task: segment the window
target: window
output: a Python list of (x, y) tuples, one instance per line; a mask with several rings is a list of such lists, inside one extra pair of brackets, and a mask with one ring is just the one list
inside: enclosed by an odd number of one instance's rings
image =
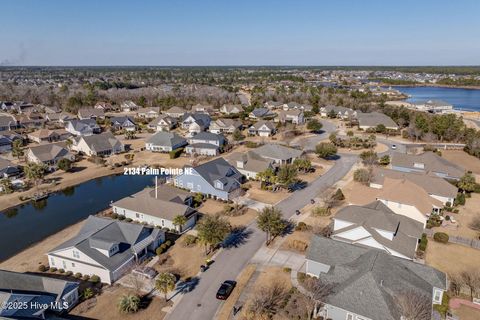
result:
[(72, 262), (71, 265), (73, 267), (75, 267), (75, 263)]
[(66, 269), (66, 263), (63, 259), (62, 264), (64, 269)]
[(136, 218), (140, 218), (140, 214), (138, 213), (136, 213)]
[(76, 258), (80, 258), (80, 255), (78, 251), (77, 250), (73, 250), (73, 257)]
[(353, 314), (347, 313), (346, 318), (346, 320), (353, 320), (354, 318), (353, 319)]
[(442, 297), (442, 291), (438, 289), (434, 289), (434, 293), (433, 300), (434, 303), (441, 303)]
[(53, 258), (49, 259), (51, 260), (51, 263), (49, 263), (53, 266), (55, 266), (55, 262)]

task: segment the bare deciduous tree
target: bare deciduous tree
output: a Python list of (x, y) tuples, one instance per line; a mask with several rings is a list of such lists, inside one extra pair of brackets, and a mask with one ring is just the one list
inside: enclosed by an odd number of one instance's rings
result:
[(312, 317), (316, 316), (316, 313), (321, 306), (323, 306), (325, 300), (329, 295), (333, 293), (334, 288), (335, 284), (328, 283), (316, 278), (307, 278), (303, 283), (304, 288), (309, 292), (309, 299), (304, 302), (307, 308), (308, 312), (308, 319), (312, 319)]
[(261, 287), (260, 289), (256, 291), (254, 295), (247, 304), (245, 313), (247, 319), (271, 319), (277, 312), (280, 306), (286, 295), (287, 291), (286, 287), (282, 283), (278, 282), (274, 282), (268, 286)]
[(397, 295), (397, 305), (403, 318), (401, 319), (410, 320), (430, 320), (432, 315), (431, 298), (427, 295), (413, 290), (409, 290)]

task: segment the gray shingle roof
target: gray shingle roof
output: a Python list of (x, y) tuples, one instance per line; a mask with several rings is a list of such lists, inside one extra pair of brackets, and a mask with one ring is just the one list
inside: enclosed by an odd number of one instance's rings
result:
[(146, 142), (158, 146), (168, 146), (170, 147), (178, 145), (185, 145), (187, 144), (187, 140), (175, 133), (165, 132), (160, 131), (148, 138)]
[(432, 298), (433, 287), (446, 290), (446, 274), (428, 266), (392, 256), (380, 250), (360, 247), (318, 236), (313, 236), (307, 254), (307, 259), (319, 262), (331, 266), (330, 270), (326, 273), (321, 273), (319, 278), (326, 282), (334, 284), (334, 291), (324, 300), (329, 304), (375, 320), (397, 320), (401, 318), (396, 302), (396, 296), (406, 291), (412, 290)]
[(108, 151), (117, 147), (121, 145), (121, 142), (110, 132), (104, 132), (104, 133), (87, 136), (83, 136), (78, 139), (83, 139), (90, 149), (98, 153), (105, 151)]
[[(158, 229), (149, 228), (139, 224), (130, 223), (109, 219), (89, 216), (82, 228), (77, 235), (58, 246), (48, 253), (53, 255), (57, 252), (73, 247), (77, 248), (81, 253), (86, 255), (110, 271), (114, 271), (132, 257), (134, 245), (148, 238), (153, 241), (162, 231)], [(119, 243), (119, 251), (110, 257), (108, 257), (93, 247), (90, 239), (98, 241), (105, 243)]]
[(392, 166), (405, 167), (407, 168), (419, 170), (420, 168), (414, 166), (415, 163), (420, 163), (424, 164), (424, 171), (427, 172), (444, 173), (451, 177), (460, 178), (465, 173), (465, 169), (445, 159), (430, 151), (417, 155), (410, 154), (406, 154), (395, 152), (393, 155), (391, 162)]
[(240, 181), (242, 180), (243, 176), (236, 168), (232, 166), (223, 158), (218, 158), (193, 168), (201, 176), (210, 184), (214, 187), (214, 181), (224, 178), (224, 182), (225, 182), (223, 190), (228, 192), (232, 191), (236, 189), (240, 186)]
[(278, 144), (266, 144), (252, 150), (256, 154), (264, 158), (274, 159), (287, 160), (292, 158), (296, 158), (300, 157), (303, 153), (303, 151), (288, 147)]
[(66, 144), (62, 142), (57, 143), (47, 144), (30, 147), (30, 150), (36, 158), (43, 162), (52, 160), (57, 158), (70, 157), (71, 153), (66, 149)]
[(383, 124), (385, 127), (390, 128), (398, 128), (398, 126), (391, 118), (386, 115), (382, 113), (376, 112), (372, 112), (370, 113), (358, 113), (357, 116), (358, 121), (360, 126), (364, 126), (375, 127), (378, 125)]
[[(254, 152), (253, 151), (249, 151), (245, 153), (236, 152), (231, 154), (228, 159), (229, 163), (238, 168), (241, 169), (252, 172), (262, 172), (266, 170), (271, 165), (273, 161), (263, 158)], [(243, 162), (243, 168), (237, 167), (237, 161)]]
[(455, 198), (457, 194), (458, 190), (455, 186), (443, 179), (437, 176), (429, 174), (423, 173), (409, 172), (405, 172), (393, 170), (382, 168), (374, 168), (371, 182), (376, 184), (383, 185), (385, 178), (402, 179), (406, 179), (411, 181), (424, 189), (428, 193), (432, 195), (436, 195), (451, 198)]
[[(381, 201), (376, 201), (364, 206), (358, 206), (354, 205), (343, 207), (333, 218), (353, 223), (348, 229), (362, 227), (370, 233), (374, 239), (382, 245), (403, 255), (412, 258), (414, 257), (417, 243), (423, 232), (423, 224), (417, 221), (401, 215), (396, 214), (387, 207)], [(394, 234), (392, 241), (388, 239), (375, 230), (385, 230)], [(334, 231), (335, 235), (346, 231), (347, 227)], [(344, 240), (348, 242), (350, 240), (341, 238)]]

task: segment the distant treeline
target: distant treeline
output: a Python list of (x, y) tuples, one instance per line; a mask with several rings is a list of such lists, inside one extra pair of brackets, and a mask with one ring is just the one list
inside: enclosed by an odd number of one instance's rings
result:
[(417, 81), (411, 80), (396, 79), (382, 78), (371, 78), (370, 80), (379, 82), (390, 85), (414, 85), (419, 84)]
[(480, 86), (480, 80), (479, 80), (472, 78), (456, 79), (444, 78), (446, 79), (442, 79), (437, 82), (438, 84), (456, 86)]

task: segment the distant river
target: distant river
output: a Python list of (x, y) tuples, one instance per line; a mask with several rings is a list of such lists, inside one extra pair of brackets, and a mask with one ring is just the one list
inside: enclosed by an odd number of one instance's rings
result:
[(0, 213), (0, 262), (49, 236), (94, 214), (108, 207), (111, 200), (115, 201), (142, 190), (147, 186), (154, 186), (154, 176), (131, 176), (117, 175), (98, 178), (64, 190), (52, 195), (47, 199), (34, 203), (29, 203), (6, 210)]
[(408, 102), (414, 102), (428, 100), (442, 100), (451, 103), (455, 109), (471, 111), (480, 111), (480, 90), (476, 89), (446, 88), (438, 87), (394, 87), (402, 92), (411, 96), (411, 98), (407, 99)]

